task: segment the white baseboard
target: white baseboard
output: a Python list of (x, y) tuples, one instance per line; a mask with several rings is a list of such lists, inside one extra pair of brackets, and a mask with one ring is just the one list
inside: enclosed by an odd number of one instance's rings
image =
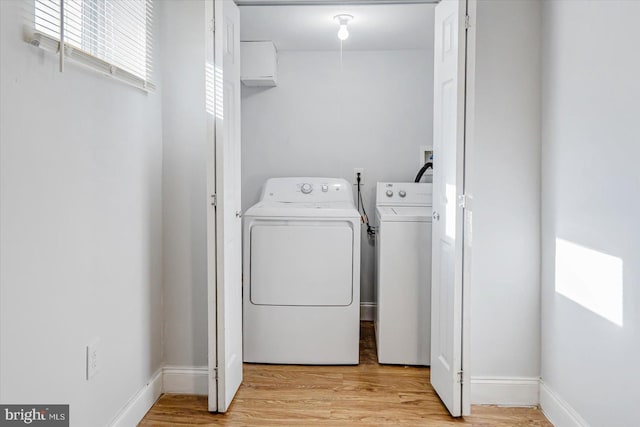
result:
[(363, 321), (374, 321), (375, 317), (376, 303), (368, 302), (362, 302), (360, 305), (360, 320)]
[(471, 377), (470, 381), (471, 385), (470, 396), (472, 404), (487, 405), (514, 406), (537, 406), (539, 403), (539, 392), (540, 380), (536, 377)]
[(589, 425), (571, 406), (546, 384), (542, 381), (540, 381), (540, 405), (544, 414), (555, 427), (589, 427)]
[(129, 427), (137, 425), (142, 419), (148, 411), (158, 399), (162, 393), (189, 394), (206, 395), (208, 391), (208, 371), (207, 367), (184, 367), (168, 366), (158, 370), (144, 387), (137, 392), (118, 413), (109, 425), (112, 427)]
[(147, 384), (140, 389), (125, 405), (117, 414), (109, 425), (113, 427), (129, 427), (137, 425), (161, 395), (163, 380), (163, 369), (161, 368), (154, 374)]
[(208, 367), (192, 367), (170, 366), (163, 367), (163, 379), (162, 392), (164, 393), (185, 394), (208, 395)]

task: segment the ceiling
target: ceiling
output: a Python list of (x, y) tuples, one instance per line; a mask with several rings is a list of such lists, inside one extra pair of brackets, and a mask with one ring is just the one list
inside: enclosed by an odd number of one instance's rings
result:
[(410, 3), (437, 3), (441, 0), (235, 0), (236, 4), (241, 5), (302, 5), (300, 4), (309, 5), (329, 5), (363, 4), (387, 4)]
[(270, 40), (274, 42), (278, 50), (339, 50), (341, 41), (337, 38), (338, 24), (334, 22), (333, 17), (338, 14), (347, 13), (353, 15), (354, 19), (349, 25), (350, 36), (343, 44), (344, 50), (387, 50), (410, 49), (432, 49), (433, 39), (434, 4), (421, 4), (332, 5), (311, 5), (241, 6), (241, 40), (247, 41)]

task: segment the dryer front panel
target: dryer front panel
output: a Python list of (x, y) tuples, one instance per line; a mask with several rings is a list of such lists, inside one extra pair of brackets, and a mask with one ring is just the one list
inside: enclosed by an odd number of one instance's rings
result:
[(256, 221), (250, 228), (250, 279), (250, 297), (250, 302), (255, 305), (294, 306), (347, 306), (353, 303), (354, 261), (354, 232), (351, 221)]

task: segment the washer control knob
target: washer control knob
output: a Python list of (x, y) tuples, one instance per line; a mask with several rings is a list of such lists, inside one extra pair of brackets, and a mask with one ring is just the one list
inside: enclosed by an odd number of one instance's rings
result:
[(387, 190), (386, 192), (386, 196), (388, 197), (392, 197), (393, 195), (393, 191), (391, 190)]
[(328, 192), (328, 191), (329, 188), (327, 184), (323, 184), (322, 187), (322, 192)]
[(307, 183), (305, 183), (301, 185), (301, 192), (304, 194), (309, 194), (312, 192), (312, 188), (311, 184)]
[(399, 196), (403, 198), (406, 196), (406, 191), (401, 190), (400, 192), (399, 190)]

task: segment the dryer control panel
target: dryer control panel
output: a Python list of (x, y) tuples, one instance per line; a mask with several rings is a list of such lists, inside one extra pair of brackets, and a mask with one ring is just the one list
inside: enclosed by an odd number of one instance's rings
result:
[(265, 182), (260, 201), (271, 201), (287, 203), (311, 203), (334, 202), (348, 202), (353, 203), (353, 196), (352, 187), (346, 180), (339, 178), (303, 177), (289, 177), (285, 178), (271, 178)]

